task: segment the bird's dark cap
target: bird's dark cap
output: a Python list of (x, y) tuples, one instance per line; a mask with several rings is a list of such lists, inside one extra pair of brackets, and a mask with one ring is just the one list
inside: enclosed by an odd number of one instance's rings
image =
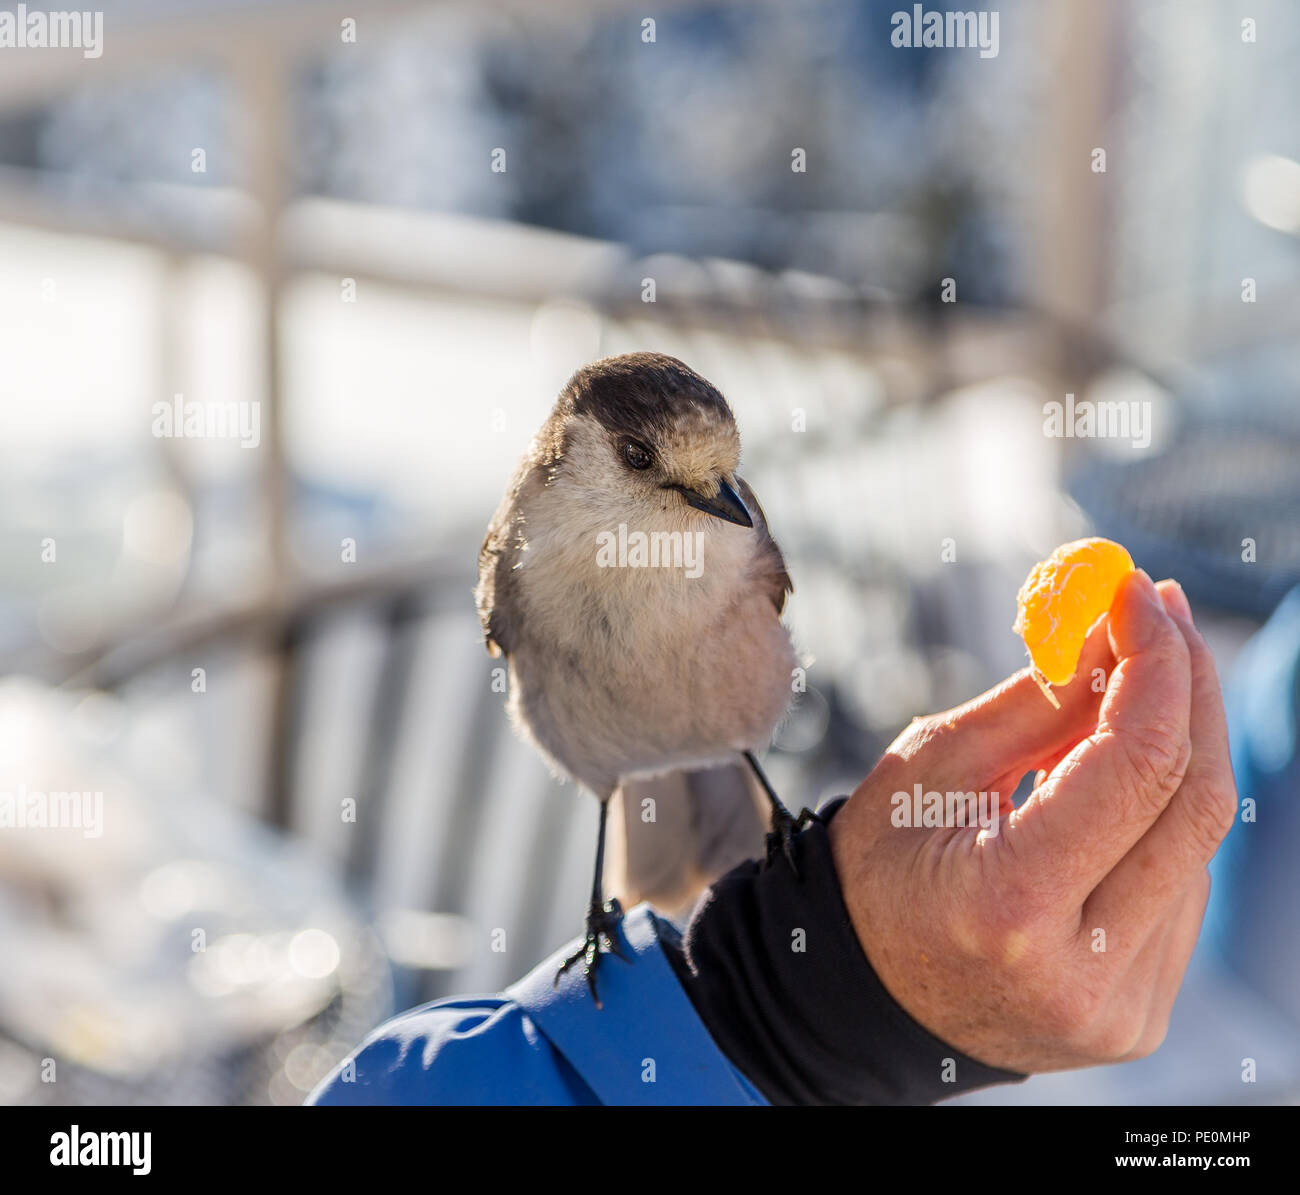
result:
[(575, 414), (589, 415), (614, 434), (652, 440), (693, 418), (734, 427), (734, 416), (724, 397), (711, 383), (676, 358), (660, 353), (639, 352), (606, 358), (584, 366), (574, 373), (561, 393), (559, 404), (570, 408)]

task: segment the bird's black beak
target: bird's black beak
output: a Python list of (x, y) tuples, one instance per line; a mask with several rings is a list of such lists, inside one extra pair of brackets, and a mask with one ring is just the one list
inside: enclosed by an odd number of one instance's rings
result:
[(710, 497), (681, 485), (673, 485), (667, 488), (676, 489), (682, 494), (688, 504), (697, 509), (726, 521), (746, 527), (753, 527), (753, 521), (739, 495), (725, 480), (720, 478), (718, 494)]

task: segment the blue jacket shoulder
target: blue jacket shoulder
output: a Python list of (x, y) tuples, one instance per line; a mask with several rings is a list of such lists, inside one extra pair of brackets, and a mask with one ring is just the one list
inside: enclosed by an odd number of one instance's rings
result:
[(746, 1077), (720, 1052), (681, 987), (662, 946), (661, 935), (676, 933), (644, 904), (628, 912), (621, 928), (628, 960), (609, 955), (601, 959), (600, 984), (603, 1008), (595, 1008), (580, 968), (571, 969), (554, 982), (560, 962), (574, 947), (564, 947), (500, 996), (441, 1000), (404, 1013), (381, 1026), (315, 1090), (307, 1102), (314, 1105), (549, 1104), (628, 1104), (759, 1105), (766, 1102)]
[(520, 1006), (502, 997), (440, 1001), (407, 1012), (382, 1025), (349, 1060), (345, 1060), (314, 1092), (308, 1102), (315, 1105), (560, 1104), (590, 1104), (598, 1101), (564, 1057), (559, 1055)]

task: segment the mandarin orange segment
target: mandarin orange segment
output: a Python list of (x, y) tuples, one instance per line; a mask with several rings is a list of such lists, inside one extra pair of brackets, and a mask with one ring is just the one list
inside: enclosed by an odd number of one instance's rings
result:
[(1125, 547), (1104, 538), (1086, 538), (1059, 546), (1046, 560), (1034, 565), (1018, 594), (1018, 611), (1013, 630), (1022, 636), (1028, 650), (1036, 679), (1054, 705), (1058, 704), (1046, 685), (1064, 686), (1073, 679), (1088, 630), (1100, 615), (1108, 611), (1123, 580), (1136, 567)]

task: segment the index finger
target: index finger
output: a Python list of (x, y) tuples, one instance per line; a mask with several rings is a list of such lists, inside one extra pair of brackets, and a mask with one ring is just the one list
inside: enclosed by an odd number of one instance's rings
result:
[(1132, 573), (1121, 586), (1110, 612), (1109, 635), (1117, 664), (1110, 677), (1095, 731), (1073, 749), (1010, 817), (1004, 839), (1018, 866), (1028, 866), (1042, 882), (1066, 891), (1078, 907), (1159, 817), (1181, 782), (1190, 757), (1191, 667), (1187, 644), (1145, 571)]

